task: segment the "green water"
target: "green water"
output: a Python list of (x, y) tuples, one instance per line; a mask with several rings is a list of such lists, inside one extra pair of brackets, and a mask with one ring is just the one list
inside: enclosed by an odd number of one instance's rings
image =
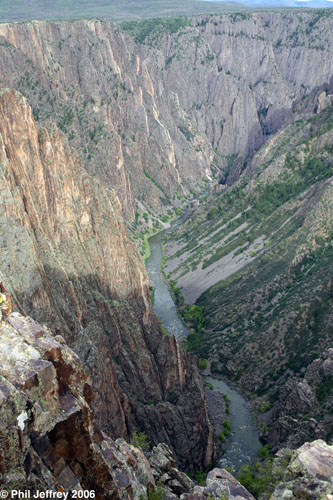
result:
[[(248, 406), (245, 400), (239, 392), (228, 385), (226, 382), (212, 377), (208, 377), (207, 382), (213, 385), (215, 389), (228, 396), (230, 402), (232, 425), (232, 432), (229, 447), (218, 463), (219, 467), (231, 467), (237, 472), (242, 465), (247, 464), (257, 455), (261, 445), (257, 430), (254, 426)], [(172, 224), (170, 228), (155, 235), (149, 239), (151, 251), (151, 255), (146, 262), (146, 266), (151, 285), (155, 287), (155, 296), (154, 309), (156, 314), (161, 318), (163, 326), (169, 333), (174, 335), (179, 339), (185, 338), (188, 334), (187, 329), (179, 317), (168, 286), (164, 279), (160, 270), (162, 255), (162, 242), (165, 237), (166, 231), (172, 231), (175, 226), (181, 223), (181, 219)]]

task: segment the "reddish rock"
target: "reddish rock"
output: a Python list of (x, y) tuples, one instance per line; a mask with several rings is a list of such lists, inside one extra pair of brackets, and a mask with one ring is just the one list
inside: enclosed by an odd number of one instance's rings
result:
[[(3, 173), (0, 189), (1, 239), (4, 243), (0, 257), (1, 274), (19, 310), (48, 325), (57, 336), (58, 341), (45, 339), (45, 330), (32, 320), (12, 315), (9, 321), (28, 341), (33, 340), (57, 372), (59, 395), (65, 395), (70, 390), (76, 397), (85, 395), (91, 402), (91, 395), (83, 382), (86, 378), (80, 369), (73, 370), (72, 364), (80, 358), (92, 381), (96, 419), (103, 429), (114, 437), (129, 437), (134, 429), (145, 431), (153, 445), (163, 440), (172, 448), (183, 467), (189, 470), (207, 465), (213, 456), (212, 434), (196, 363), (190, 355), (182, 353), (176, 339), (163, 337), (158, 323), (152, 312), (146, 270), (134, 243), (128, 238), (119, 201), (114, 191), (107, 190), (83, 169), (77, 156), (71, 151), (65, 138), (54, 126), (38, 130), (29, 105), (19, 93), (8, 89), (0, 92), (0, 162)], [(28, 384), (34, 386), (33, 367)], [(77, 355), (63, 344), (65, 339)], [(154, 401), (154, 406), (144, 405), (148, 401)], [(77, 387), (82, 387), (83, 394), (77, 392)]]

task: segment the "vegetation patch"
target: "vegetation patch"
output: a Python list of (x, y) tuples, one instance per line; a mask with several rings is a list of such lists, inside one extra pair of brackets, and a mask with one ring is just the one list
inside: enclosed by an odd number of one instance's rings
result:
[(191, 25), (190, 21), (185, 17), (171, 17), (169, 18), (158, 18), (136, 21), (128, 21), (121, 24), (122, 28), (129, 33), (137, 44), (147, 43), (148, 39), (150, 43), (155, 42), (160, 39), (163, 35), (178, 32), (179, 30)]

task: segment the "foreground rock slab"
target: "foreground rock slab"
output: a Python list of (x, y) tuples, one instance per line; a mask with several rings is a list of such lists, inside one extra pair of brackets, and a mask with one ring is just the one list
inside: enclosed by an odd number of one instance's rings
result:
[(285, 474), (285, 481), (278, 485), (270, 500), (277, 500), (292, 499), (299, 500), (303, 499), (310, 500), (314, 500), (318, 499), (325, 500), (333, 500), (333, 446), (329, 446), (322, 440), (317, 440), (311, 443), (306, 443), (294, 452)]
[(33, 492), (47, 489), (60, 492), (76, 490), (94, 490), (97, 499), (146, 499), (159, 487), (166, 499), (179, 498), (182, 494), (189, 495), (198, 488), (195, 498), (204, 498), (208, 491), (224, 491), (226, 474), (228, 480), (236, 482), (226, 471), (216, 469), (209, 474), (206, 490), (196, 486), (187, 475), (177, 469), (175, 458), (167, 444), (159, 444), (146, 456), (140, 448), (136, 448), (120, 438), (112, 440), (97, 427), (91, 407), (94, 397), (90, 380), (84, 371), (80, 359), (66, 344), (62, 336), (54, 336), (47, 328), (36, 323), (32, 318), (14, 312), (3, 316), (0, 326), (0, 487), (8, 491), (29, 489)]

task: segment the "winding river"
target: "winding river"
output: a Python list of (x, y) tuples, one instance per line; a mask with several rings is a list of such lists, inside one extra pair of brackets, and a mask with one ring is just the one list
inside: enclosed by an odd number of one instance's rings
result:
[[(215, 390), (227, 395), (230, 401), (232, 421), (232, 430), (230, 442), (227, 450), (218, 462), (218, 466), (223, 467), (231, 467), (237, 472), (242, 465), (250, 463), (253, 458), (257, 455), (261, 445), (259, 440), (258, 433), (253, 423), (247, 404), (245, 400), (238, 391), (228, 385), (224, 381), (209, 376), (206, 380), (209, 384), (213, 385)], [(179, 339), (185, 338), (189, 333), (179, 317), (177, 311), (167, 284), (164, 280), (160, 270), (162, 255), (162, 242), (165, 237), (165, 233), (173, 230), (182, 220), (178, 220), (172, 224), (170, 228), (160, 232), (150, 238), (149, 242), (151, 250), (151, 255), (146, 262), (146, 266), (151, 285), (155, 287), (155, 294), (154, 309), (156, 314), (161, 318), (162, 324), (167, 331), (173, 334)]]

